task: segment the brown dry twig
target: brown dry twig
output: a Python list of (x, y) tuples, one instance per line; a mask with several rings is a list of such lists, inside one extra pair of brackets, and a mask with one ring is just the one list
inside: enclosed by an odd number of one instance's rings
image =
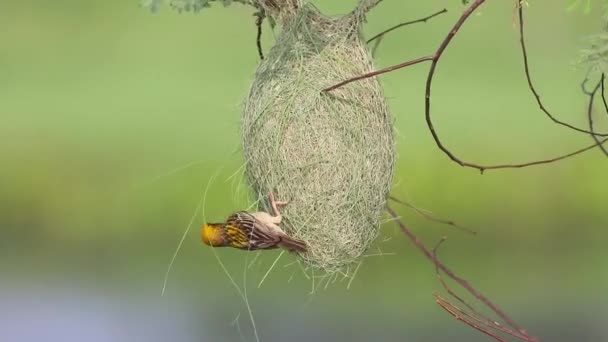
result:
[(406, 22), (398, 24), (387, 29), (373, 36), (366, 41), (368, 44), (373, 41), (379, 39), (381, 39), (384, 35), (402, 27), (417, 23), (425, 23), (429, 20), (437, 16), (448, 12), (445, 8), (423, 18), (422, 18)]
[(477, 235), (477, 232), (469, 228), (462, 226), (451, 220), (447, 219), (440, 218), (421, 209), (411, 204), (401, 200), (389, 194), (389, 199), (404, 206), (413, 210), (418, 214), (428, 220), (442, 224), (448, 225), (461, 230), (472, 235)]
[(595, 130), (594, 126), (593, 113), (593, 107), (596, 95), (599, 90), (602, 89), (602, 98), (606, 112), (608, 114), (608, 105), (606, 104), (605, 97), (603, 93), (604, 84), (605, 76), (602, 72), (600, 79), (595, 87), (590, 91), (586, 89), (585, 85), (588, 80), (586, 77), (581, 86), (582, 90), (589, 98), (587, 108), (587, 116), (590, 134), (594, 141), (598, 144), (601, 151), (608, 157), (608, 150), (604, 146), (600, 144), (600, 140), (596, 134), (594, 134)]
[[(476, 310), (461, 297), (454, 292), (441, 277), (440, 270), (436, 262), (436, 276), (445, 291), (452, 297), (466, 307), (466, 309), (460, 308), (455, 304), (442, 297), (438, 293), (433, 294), (436, 299), (437, 304), (441, 306), (446, 311), (459, 320), (479, 331), (490, 336), (499, 341), (505, 341), (499, 336), (493, 330), (515, 337), (523, 341), (534, 342), (539, 342), (536, 338), (520, 332), (515, 331), (504, 326), (495, 320), (490, 318)], [(436, 245), (433, 249), (433, 256), (435, 261), (439, 260), (437, 256), (437, 252), (439, 248), (446, 239), (444, 236)]]
[(374, 41), (376, 41), (372, 49), (372, 56), (375, 56), (376, 51), (379, 45), (383, 39), (385, 35), (397, 29), (414, 24), (419, 23), (425, 23), (429, 20), (444, 13), (447, 13), (447, 9), (445, 8), (441, 10), (423, 18), (418, 19), (398, 24), (391, 27), (385, 30), (384, 30), (368, 39), (366, 42), (368, 44)]
[(264, 9), (259, 9), (259, 11), (253, 14), (256, 18), (255, 23), (257, 29), (256, 40), (256, 45), (259, 56), (261, 60), (264, 60), (264, 54), (263, 52), (261, 39), (262, 37), (262, 25), (265, 18), (265, 14), (263, 10)]
[(524, 71), (528, 85), (528, 87), (532, 93), (541, 111), (555, 123), (569, 128), (576, 131), (602, 137), (608, 136), (608, 133), (601, 133), (593, 132), (593, 129), (588, 130), (580, 128), (560, 120), (555, 117), (546, 107), (542, 101), (541, 97), (532, 80), (531, 75), (528, 58), (527, 49), (525, 41), (525, 35), (523, 10), (523, 6), (518, 6), (518, 13), (520, 44), (523, 59)]
[[(476, 316), (461, 309), (435, 294), (436, 301), (442, 308), (457, 318), (473, 328), (491, 336), (499, 341), (505, 341), (489, 330), (488, 325), (492, 325), (492, 329), (505, 333), (526, 342), (538, 342), (538, 340), (530, 335), (494, 303), (471, 285), (469, 282), (457, 275), (446, 266), (411, 232), (392, 208), (387, 205), (387, 210), (399, 227), (402, 232), (423, 254), (428, 259), (434, 264), (437, 270), (442, 272), (464, 289), (475, 298), (482, 303), (492, 311), (512, 329), (507, 328), (496, 322), (488, 319), (483, 319)], [(449, 293), (455, 293), (450, 290)]]
[(479, 324), (475, 319), (471, 319), (467, 313), (450, 302), (443, 298), (437, 294), (433, 294), (436, 299), (436, 303), (443, 309), (455, 318), (470, 326), (470, 327), (483, 333), (500, 342), (507, 342), (507, 340), (498, 335), (491, 330), (486, 327), (485, 324)]
[[(448, 32), (439, 46), (433, 54), (421, 57), (359, 76), (354, 77), (331, 86), (324, 89), (323, 92), (329, 92), (348, 84), (363, 79), (376, 76), (424, 62), (431, 62), (427, 77), (425, 89), (425, 117), (428, 128), (438, 148), (452, 160), (463, 167), (467, 167), (476, 169), (483, 173), (486, 170), (490, 170), (516, 168), (523, 168), (537, 165), (554, 163), (577, 155), (602, 145), (608, 141), (608, 139), (598, 140), (595, 144), (564, 155), (547, 159), (521, 163), (511, 164), (485, 165), (468, 162), (460, 158), (445, 146), (435, 129), (432, 119), (431, 112), (431, 94), (433, 80), (438, 63), (444, 52), (463, 25), (467, 20), (481, 5), (485, 3), (485, 0), (475, 0), (469, 5)], [(528, 84), (541, 108), (552, 120), (563, 125), (584, 133), (593, 134), (596, 136), (608, 136), (608, 134), (597, 133), (581, 129), (571, 126), (556, 119), (544, 106), (531, 80), (524, 37), (522, 6), (517, 1), (517, 5), (520, 21), (520, 41), (524, 59), (524, 70), (528, 80)]]
[(606, 99), (605, 92), (605, 75), (606, 74), (602, 73), (601, 88), (601, 96), (602, 100), (606, 115), (608, 115), (608, 103)]

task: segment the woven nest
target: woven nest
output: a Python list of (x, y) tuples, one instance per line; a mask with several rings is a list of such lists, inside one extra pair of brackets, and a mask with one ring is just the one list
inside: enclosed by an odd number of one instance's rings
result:
[(283, 21), (283, 29), (274, 46), (258, 68), (245, 105), (242, 120), (242, 140), (246, 165), (246, 177), (251, 187), (267, 209), (266, 195), (273, 190), (278, 200), (290, 201), (282, 211), (284, 219), (281, 227), (292, 237), (306, 241), (310, 250), (300, 255), (306, 263), (329, 272), (338, 271), (361, 256), (378, 235), (379, 223), (392, 180), (395, 156), (392, 122), (381, 86), (374, 77), (352, 83), (329, 93), (323, 93), (322, 89), (338, 82), (373, 70), (371, 55), (360, 34), (361, 18), (356, 13), (340, 18), (325, 17), (313, 5), (303, 4), (292, 17)]

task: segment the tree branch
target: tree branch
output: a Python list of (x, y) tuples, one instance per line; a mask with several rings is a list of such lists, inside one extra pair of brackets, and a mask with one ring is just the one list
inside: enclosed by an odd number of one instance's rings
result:
[[(474, 0), (465, 10), (447, 34), (437, 49), (433, 54), (408, 61), (403, 63), (351, 78), (324, 89), (323, 92), (329, 92), (350, 83), (367, 78), (376, 76), (423, 62), (429, 61), (431, 63), (426, 82), (425, 93), (425, 117), (428, 128), (438, 148), (452, 160), (461, 166), (477, 169), (482, 173), (487, 170), (514, 168), (522, 168), (537, 165), (553, 163), (579, 154), (587, 151), (595, 147), (603, 145), (608, 139), (598, 140), (595, 144), (561, 156), (543, 160), (514, 164), (484, 165), (468, 162), (455, 155), (452, 151), (445, 146), (436, 131), (432, 120), (431, 109), (431, 97), (433, 80), (437, 66), (444, 52), (463, 25), (474, 12), (478, 8), (485, 3), (485, 0)], [(530, 88), (535, 96), (542, 110), (554, 120), (559, 123), (560, 121), (554, 118), (544, 106), (531, 80), (527, 58), (527, 53), (524, 39), (523, 18), (522, 9), (518, 2), (518, 12), (520, 15), (520, 39), (524, 60), (524, 67)], [(578, 131), (599, 136), (608, 136), (608, 134), (602, 134), (572, 127)]]
[(536, 100), (539, 107), (545, 114), (548, 117), (555, 123), (569, 128), (576, 131), (589, 134), (596, 136), (607, 137), (608, 133), (597, 133), (590, 130), (582, 129), (558, 119), (547, 109), (542, 101), (539, 93), (533, 83), (531, 76), (525, 40), (524, 20), (523, 11), (523, 6), (519, 5), (518, 8), (519, 33), (520, 37), (520, 45), (522, 53), (525, 74), (529, 88)]
[(262, 8), (257, 12), (253, 14), (256, 18), (255, 24), (257, 29), (256, 40), (256, 45), (259, 56), (261, 60), (264, 60), (264, 56), (261, 39), (262, 37), (262, 27), (263, 21), (265, 18), (265, 14)]
[(430, 221), (446, 225), (448, 225), (461, 230), (469, 234), (473, 235), (477, 235), (477, 232), (469, 228), (460, 225), (453, 221), (448, 219), (444, 219), (428, 213), (421, 209), (411, 204), (401, 200), (391, 195), (389, 195), (388, 199), (393, 201), (413, 210), (424, 218)]
[(403, 68), (423, 62), (428, 61), (432, 61), (434, 56), (430, 55), (415, 59), (396, 65), (382, 69), (359, 76), (343, 81), (327, 88), (323, 89), (323, 92), (329, 92), (341, 87), (347, 84), (360, 80), (368, 78), (386, 73)]
[[(471, 285), (464, 279), (458, 276), (437, 259), (426, 247), (406, 226), (394, 210), (389, 206), (387, 206), (388, 213), (392, 216), (404, 235), (409, 238), (420, 251), (424, 254), (426, 258), (433, 262), (436, 267), (446, 274), (449, 278), (453, 280), (474, 297), (489, 308), (505, 322), (516, 330), (522, 335), (528, 336), (526, 330), (521, 327), (495, 304)], [(529, 341), (537, 341), (533, 339)]]
[[(593, 133), (596, 130), (594, 129), (593, 110), (593, 106), (596, 93), (603, 87), (604, 81), (604, 75), (602, 72), (601, 78), (598, 82), (594, 89), (588, 92), (586, 90), (584, 87), (585, 82), (586, 84), (587, 78), (583, 83), (583, 91), (588, 95), (589, 99), (587, 110), (587, 116), (589, 127), (589, 129), (592, 133), (590, 134), (593, 139), (605, 155), (608, 156), (608, 150), (602, 145), (600, 140), (597, 135)], [(605, 101), (604, 102), (604, 106), (608, 114), (608, 108)], [(604, 96), (602, 99), (604, 100)]]
[(371, 38), (366, 41), (367, 45), (368, 44), (373, 41), (381, 38), (386, 34), (391, 32), (399, 28), (413, 24), (418, 23), (425, 23), (429, 20), (435, 17), (444, 13), (447, 13), (447, 9), (442, 9), (442, 10), (423, 18), (402, 23), (399, 24), (391, 27), (375, 35)]
[(605, 75), (606, 74), (602, 73), (601, 84), (601, 96), (605, 111), (606, 115), (608, 115), (608, 103), (606, 99), (605, 92)]

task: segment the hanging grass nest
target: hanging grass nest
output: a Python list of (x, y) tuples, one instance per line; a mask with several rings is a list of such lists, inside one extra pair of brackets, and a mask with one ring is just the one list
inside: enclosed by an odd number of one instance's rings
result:
[(355, 11), (341, 18), (333, 18), (322, 15), (313, 5), (296, 2), (299, 6), (290, 8), (280, 19), (282, 30), (275, 45), (258, 67), (245, 104), (242, 119), (242, 141), (248, 182), (258, 197), (265, 199), (269, 191), (274, 191), (277, 199), (290, 202), (282, 209), (283, 219), (282, 228), (294, 238), (304, 240), (308, 245), (309, 251), (300, 255), (307, 264), (329, 272), (337, 271), (357, 260), (376, 238), (393, 175), (395, 157), (393, 123), (382, 88), (375, 78), (367, 78), (326, 93), (322, 89), (354, 76), (374, 70), (370, 52), (360, 33), (364, 11)]

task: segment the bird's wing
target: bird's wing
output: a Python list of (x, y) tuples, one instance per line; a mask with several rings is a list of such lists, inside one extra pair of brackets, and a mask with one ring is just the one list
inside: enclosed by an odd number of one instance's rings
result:
[[(240, 234), (246, 234), (246, 239), (249, 243), (248, 249), (252, 250), (261, 249), (267, 249), (276, 248), (281, 239), (278, 235), (274, 234), (262, 223), (255, 219), (255, 217), (246, 212), (237, 212), (229, 217), (227, 220), (227, 225), (241, 228), (241, 233), (234, 233), (235, 238), (241, 239), (244, 237)], [(228, 234), (230, 237), (230, 229), (228, 229)]]

